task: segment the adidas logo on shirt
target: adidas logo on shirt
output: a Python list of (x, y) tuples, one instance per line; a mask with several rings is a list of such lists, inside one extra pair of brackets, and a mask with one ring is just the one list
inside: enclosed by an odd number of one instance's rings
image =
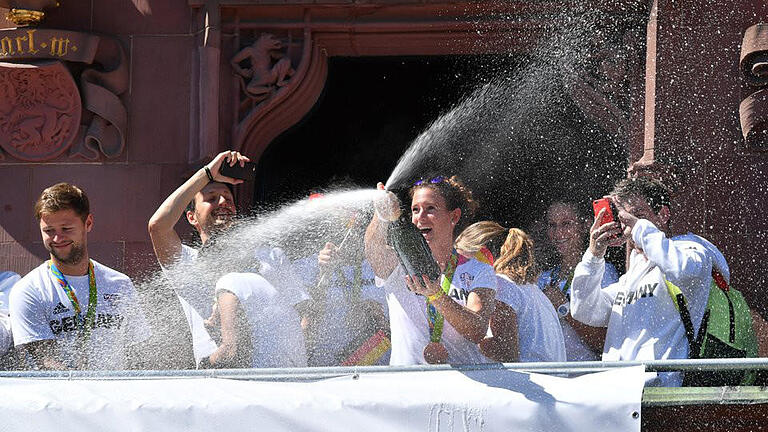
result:
[(57, 315), (61, 314), (66, 313), (70, 310), (66, 307), (60, 302), (59, 302), (53, 311), (53, 315)]

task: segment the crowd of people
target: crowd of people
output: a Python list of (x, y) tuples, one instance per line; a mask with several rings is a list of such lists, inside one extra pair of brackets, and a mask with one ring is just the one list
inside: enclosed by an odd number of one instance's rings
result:
[[(494, 221), (474, 221), (477, 205), (469, 188), (456, 177), (422, 178), (410, 187), (405, 205), (381, 184), (370, 220), (357, 221), (341, 242), (331, 238), (311, 256), (291, 260), (277, 244), (240, 252), (254, 255), (254, 266), (216, 276), (216, 281), (187, 277), (202, 253), (237, 221), (232, 188), (243, 181), (221, 175), (222, 164), (244, 164), (249, 158), (231, 151), (221, 153), (168, 196), (147, 223), (155, 255), (180, 304), (189, 327), (197, 368), (286, 367), (358, 365), (469, 364), (496, 362), (549, 362), (599, 360), (645, 360), (686, 358), (690, 354), (686, 331), (666, 284), (676, 284), (685, 296), (695, 333), (704, 316), (713, 269), (728, 280), (730, 274), (724, 257), (711, 242), (693, 234), (671, 236), (669, 191), (660, 182), (642, 177), (624, 179), (606, 193), (617, 213), (612, 222), (602, 223), (605, 209), (594, 217), (581, 213), (577, 204), (556, 200), (546, 210), (546, 248), (551, 259), (539, 259), (533, 238), (521, 229), (504, 227)], [(34, 369), (131, 369), (151, 331), (134, 286), (129, 277), (100, 263), (89, 254), (87, 239), (95, 224), (86, 194), (79, 187), (61, 182), (44, 190), (33, 208), (49, 259), (23, 277), (11, 272), (0, 273), (0, 352), (14, 351), (22, 367)], [(407, 272), (390, 242), (389, 224), (408, 215), (428, 246), (441, 274), (437, 278)], [(615, 266), (605, 261), (606, 248), (627, 245), (630, 254), (626, 273), (620, 277)], [(174, 226), (183, 217), (199, 235), (200, 247), (184, 245)], [(659, 385), (680, 385), (680, 373), (659, 374)]]

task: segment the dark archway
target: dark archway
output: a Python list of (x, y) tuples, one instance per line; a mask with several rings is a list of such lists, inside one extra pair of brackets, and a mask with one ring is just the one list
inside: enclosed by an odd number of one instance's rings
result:
[(386, 181), (398, 159), (416, 136), (441, 114), (460, 101), (475, 88), (477, 72), (488, 70), (494, 62), (491, 56), (430, 56), (426, 57), (337, 57), (329, 60), (328, 80), (322, 96), (312, 111), (303, 121), (284, 133), (271, 144), (259, 161), (259, 171), (254, 201), (257, 206), (279, 203), (305, 196), (312, 190), (341, 184), (373, 187), (377, 181)]
[[(511, 74), (524, 58), (504, 58), (497, 56), (425, 56), (421, 57), (338, 57), (330, 59), (327, 85), (318, 103), (304, 120), (277, 138), (260, 159), (254, 202), (256, 207), (271, 206), (307, 196), (312, 191), (338, 185), (368, 187), (387, 179), (399, 158), (417, 135), (442, 114), (461, 101), (483, 82), (501, 71)], [(516, 170), (497, 174), (491, 188), (478, 191), (482, 209), (480, 216), (516, 226), (530, 226), (551, 199), (567, 198), (584, 202), (605, 192), (616, 179), (623, 176), (627, 157), (625, 147), (584, 116), (575, 104), (565, 103), (552, 113), (554, 117), (538, 124), (544, 144), (514, 143), (536, 149), (540, 153), (524, 171)], [(575, 188), (565, 180), (583, 183), (583, 187)]]

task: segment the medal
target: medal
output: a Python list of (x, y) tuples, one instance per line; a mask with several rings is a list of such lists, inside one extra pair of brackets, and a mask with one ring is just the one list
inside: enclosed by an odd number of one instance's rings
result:
[(447, 363), (448, 357), (448, 352), (446, 348), (442, 343), (438, 342), (430, 342), (423, 351), (423, 356), (427, 363), (432, 364), (443, 364)]
[[(430, 302), (427, 298), (427, 310), (430, 338), (430, 342), (424, 349), (423, 354), (426, 362), (432, 364), (439, 364), (446, 363), (448, 358), (448, 353), (446, 348), (441, 342), (444, 320), (443, 316)], [(444, 272), (444, 277), (440, 287), (445, 294), (449, 293), (452, 280), (456, 269), (459, 263), (459, 255), (454, 248), (449, 262)]]

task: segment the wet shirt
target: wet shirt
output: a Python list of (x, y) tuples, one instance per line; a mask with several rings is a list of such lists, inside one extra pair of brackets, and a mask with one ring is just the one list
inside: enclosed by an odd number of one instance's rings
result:
[(237, 298), (250, 326), (253, 349), (252, 368), (303, 367), (307, 365), (307, 359), (303, 331), (300, 324), (300, 318), (294, 307), (294, 300), (286, 296), (263, 277), (255, 273), (229, 273), (218, 280), (215, 290), (217, 295), (224, 291), (234, 294)]
[[(586, 344), (582, 341), (580, 336), (572, 326), (562, 317), (558, 317), (561, 326), (565, 344), (567, 361), (594, 361), (600, 359), (600, 354), (595, 352)], [(540, 290), (544, 290), (552, 284), (565, 295), (567, 299), (570, 299), (570, 286), (566, 286), (571, 275), (563, 275), (556, 269), (549, 269), (541, 273), (538, 279), (537, 284)], [(615, 268), (612, 264), (606, 262), (601, 284), (602, 288), (618, 281), (618, 274)]]
[[(133, 285), (128, 277), (93, 260), (97, 294), (94, 327), (85, 346), (81, 346), (73, 305), (51, 272), (47, 261), (30, 272), (14, 286), (10, 296), (10, 311), (15, 346), (43, 340), (55, 340), (56, 358), (72, 368), (77, 368), (81, 358), (87, 358), (88, 369), (126, 369), (125, 352), (127, 347), (144, 341), (152, 335), (142, 310)], [(84, 315), (88, 307), (89, 291), (89, 276), (65, 276), (82, 306)]]
[(566, 361), (566, 350), (559, 318), (550, 301), (535, 284), (518, 285), (506, 276), (497, 274), (497, 292), (496, 299), (507, 304), (515, 311), (518, 327), (518, 343), (521, 362), (559, 362)]
[[(605, 361), (632, 360), (675, 359), (688, 358), (688, 343), (683, 324), (666, 287), (665, 278), (679, 287), (686, 298), (694, 327), (694, 332), (698, 332), (708, 299), (712, 267), (727, 271), (725, 260), (716, 248), (700, 237), (690, 234), (669, 239), (648, 220), (639, 220), (632, 231), (633, 239), (645, 253), (632, 252), (627, 273), (621, 276), (618, 282), (601, 289), (599, 284), (605, 264), (604, 259), (594, 257), (587, 251), (575, 271), (571, 301), (571, 308), (574, 318), (591, 325), (608, 326), (603, 357)], [(660, 373), (658, 384), (677, 387), (681, 382), (680, 373)]]
[[(391, 365), (426, 364), (422, 351), (430, 341), (430, 337), (425, 298), (410, 291), (405, 283), (405, 271), (399, 264), (383, 284), (387, 293), (392, 339)], [(456, 267), (448, 295), (461, 305), (466, 306), (469, 293), (478, 288), (487, 288), (496, 291), (496, 276), (492, 267), (473, 258)], [(482, 354), (476, 344), (465, 338), (445, 319), (442, 337), (442, 341), (448, 352), (448, 362), (452, 364), (475, 364), (493, 362)], [(442, 285), (444, 276), (440, 280)]]

